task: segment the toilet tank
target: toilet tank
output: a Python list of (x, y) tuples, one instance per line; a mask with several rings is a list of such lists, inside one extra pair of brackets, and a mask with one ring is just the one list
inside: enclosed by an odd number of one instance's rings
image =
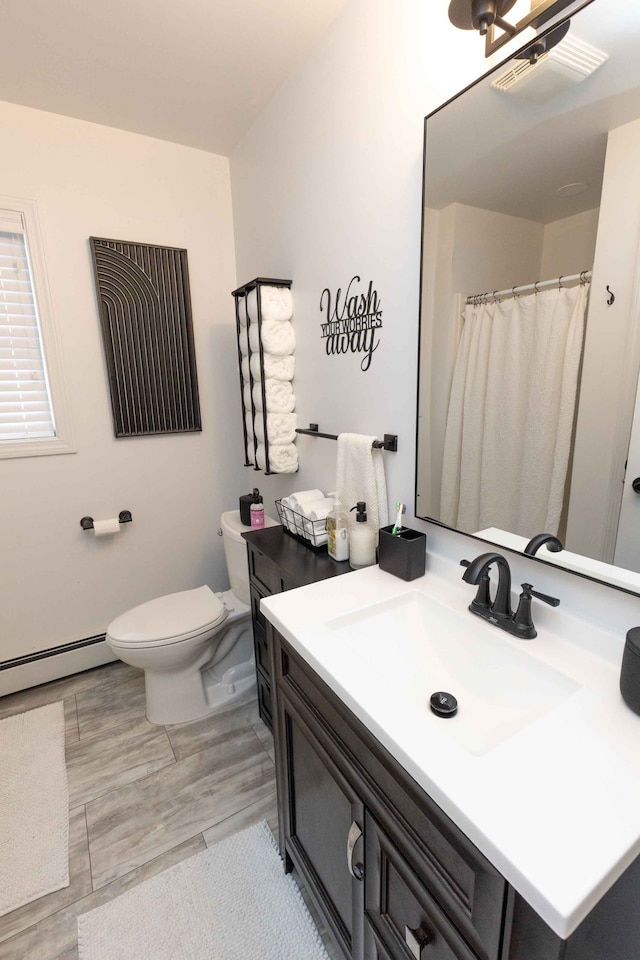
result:
[[(239, 510), (221, 513), (221, 525), (227, 570), (232, 591), (241, 600), (248, 605), (250, 604), (249, 577), (248, 570), (247, 545), (241, 534), (250, 531), (252, 527), (246, 526), (241, 523)], [(277, 522), (265, 514), (264, 527), (277, 526)]]

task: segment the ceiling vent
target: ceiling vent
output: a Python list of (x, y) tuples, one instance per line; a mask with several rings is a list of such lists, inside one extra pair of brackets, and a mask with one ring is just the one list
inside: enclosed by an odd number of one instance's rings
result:
[(493, 88), (515, 95), (532, 103), (544, 103), (587, 78), (609, 59), (608, 55), (574, 36), (568, 36), (533, 63), (525, 59), (516, 61), (514, 66), (495, 79), (492, 84)]

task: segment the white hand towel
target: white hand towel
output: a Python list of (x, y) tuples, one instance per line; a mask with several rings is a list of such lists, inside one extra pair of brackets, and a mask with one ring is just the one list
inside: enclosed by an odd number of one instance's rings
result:
[[(266, 408), (268, 413), (291, 413), (295, 408), (295, 396), (290, 382), (280, 381), (270, 379), (264, 381), (264, 385), (266, 401)], [(256, 411), (262, 411), (263, 407), (262, 394), (262, 383), (255, 383), (253, 387), (253, 391), (252, 395)]]
[(254, 442), (253, 438), (247, 439), (246, 452), (246, 458), (248, 463), (255, 465)]
[(249, 383), (245, 383), (243, 387), (243, 399), (245, 411), (252, 411), (251, 388)]
[(241, 328), (239, 336), (239, 344), (241, 353), (243, 357), (247, 357), (249, 353), (249, 347), (247, 329), (245, 328)]
[[(290, 321), (293, 315), (293, 302), (290, 288), (267, 286), (261, 286), (261, 315), (262, 321), (273, 321), (277, 322)], [(249, 294), (247, 301), (250, 320), (254, 322), (258, 321), (257, 304), (257, 292), (255, 288)]]
[(236, 298), (238, 306), (238, 314), (241, 327), (246, 327), (247, 323), (246, 303), (246, 299), (243, 295)]
[(340, 434), (338, 438), (337, 469), (337, 498), (347, 511), (359, 501), (366, 501), (368, 520), (377, 531), (381, 526), (388, 526), (388, 507), (382, 450), (371, 447), (376, 437), (353, 434)]
[[(270, 470), (274, 473), (293, 473), (297, 471), (298, 467), (298, 453), (294, 444), (284, 444), (280, 445), (269, 445), (269, 454)], [(257, 464), (262, 471), (266, 470), (265, 450), (264, 444), (259, 444), (257, 450)]]
[(254, 426), (252, 414), (249, 409), (245, 414), (245, 424), (246, 428), (247, 436), (253, 438), (254, 434)]
[(321, 490), (317, 489), (312, 489), (291, 494), (288, 499), (291, 507), (294, 511), (304, 514), (306, 509), (311, 507), (319, 501), (324, 500), (325, 496)]
[[(267, 378), (285, 381), (292, 381), (294, 374), (295, 360), (295, 356), (274, 356), (264, 351), (263, 356), (265, 379)], [(260, 360), (259, 354), (255, 353), (250, 357), (250, 368), (255, 380), (261, 379)]]
[[(261, 325), (263, 350), (276, 356), (288, 356), (294, 353), (295, 347), (295, 338), (294, 329), (291, 323), (287, 321), (264, 321)], [(251, 324), (249, 328), (249, 342), (252, 352), (257, 353), (259, 349), (259, 330), (257, 324)]]
[(250, 372), (249, 359), (246, 355), (242, 357), (241, 367), (242, 377), (244, 382), (248, 383), (250, 379)]
[[(270, 444), (282, 444), (294, 442), (296, 437), (295, 429), (297, 424), (297, 417), (295, 413), (285, 413), (283, 414), (267, 413), (267, 431)], [(264, 443), (264, 418), (260, 416), (256, 418), (255, 427), (255, 431), (259, 441)]]

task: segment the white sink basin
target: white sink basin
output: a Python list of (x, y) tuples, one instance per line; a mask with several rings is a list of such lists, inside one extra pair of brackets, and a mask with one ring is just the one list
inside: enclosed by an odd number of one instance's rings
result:
[[(435, 724), (473, 755), (485, 753), (555, 707), (581, 687), (574, 680), (537, 659), (527, 651), (527, 645), (536, 641), (513, 641), (498, 629), (473, 617), (475, 628), (470, 638), (468, 619), (471, 613), (453, 611), (417, 592), (411, 592), (359, 611), (324, 622), (327, 628), (340, 634), (340, 639), (359, 659), (361, 668), (380, 689), (380, 696), (392, 694), (424, 719), (426, 736)], [(430, 695), (437, 691), (446, 691), (458, 699), (458, 713), (452, 718), (438, 718), (429, 710)]]

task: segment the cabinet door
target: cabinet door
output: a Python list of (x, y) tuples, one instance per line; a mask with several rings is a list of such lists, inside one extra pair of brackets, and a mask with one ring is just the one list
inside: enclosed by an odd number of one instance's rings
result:
[(366, 919), (365, 940), (365, 954), (366, 960), (453, 960), (476, 960), (476, 955), (468, 946), (456, 927), (442, 910), (423, 882), (413, 871), (390, 839), (367, 812), (366, 817), (366, 848), (365, 857), (367, 870), (365, 900)]
[(362, 954), (363, 882), (363, 809), (359, 798), (332, 759), (314, 736), (312, 731), (283, 697), (278, 697), (280, 732), (285, 744), (286, 772), (284, 815), (284, 840), (287, 854), (302, 876), (345, 956), (359, 960)]

